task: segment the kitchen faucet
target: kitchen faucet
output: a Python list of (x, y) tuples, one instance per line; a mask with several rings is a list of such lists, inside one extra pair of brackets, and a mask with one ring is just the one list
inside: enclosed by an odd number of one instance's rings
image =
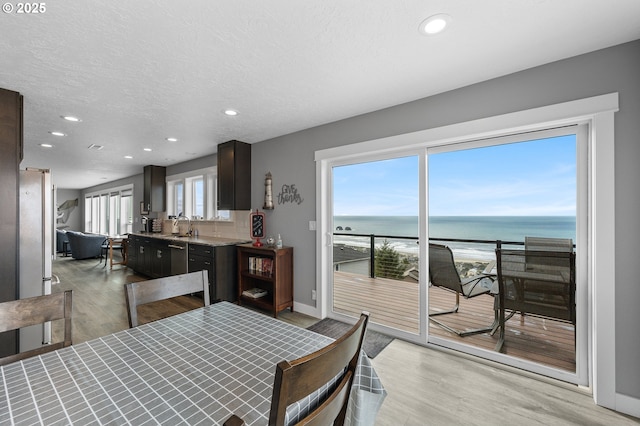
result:
[(172, 233), (175, 234), (180, 234), (179, 223), (180, 220), (187, 220), (188, 222), (187, 230), (185, 231), (184, 235), (191, 235), (191, 221), (189, 217), (187, 216), (180, 215), (174, 219), (173, 225), (173, 229)]

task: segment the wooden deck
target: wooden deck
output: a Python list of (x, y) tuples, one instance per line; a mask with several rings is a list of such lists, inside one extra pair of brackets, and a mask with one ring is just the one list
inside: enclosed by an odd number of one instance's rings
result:
[[(418, 283), (379, 278), (372, 279), (363, 275), (344, 272), (334, 272), (334, 308), (336, 312), (357, 317), (363, 309), (371, 313), (371, 321), (408, 332), (419, 334)], [(522, 317), (518, 313), (506, 323), (505, 342), (502, 352), (512, 356), (571, 372), (575, 372), (575, 333), (574, 326), (568, 323), (530, 316)], [(438, 316), (439, 320), (456, 329), (473, 329), (491, 325), (494, 319), (493, 296), (482, 295), (471, 299), (460, 298), (460, 307), (458, 313)], [(497, 332), (493, 337), (489, 333), (460, 337), (444, 329), (436, 324), (430, 323), (430, 335), (447, 338), (493, 351), (497, 342)], [(429, 293), (431, 313), (451, 309), (455, 303), (455, 294), (439, 288), (431, 287)]]

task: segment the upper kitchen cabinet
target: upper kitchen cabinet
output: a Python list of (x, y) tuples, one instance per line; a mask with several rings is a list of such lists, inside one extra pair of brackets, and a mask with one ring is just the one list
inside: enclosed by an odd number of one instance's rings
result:
[(217, 158), (218, 188), (218, 210), (251, 210), (251, 145), (237, 140), (233, 140), (218, 145)]
[(162, 212), (166, 211), (166, 201), (165, 197), (166, 189), (166, 167), (149, 165), (144, 167), (144, 205), (146, 210), (150, 212)]

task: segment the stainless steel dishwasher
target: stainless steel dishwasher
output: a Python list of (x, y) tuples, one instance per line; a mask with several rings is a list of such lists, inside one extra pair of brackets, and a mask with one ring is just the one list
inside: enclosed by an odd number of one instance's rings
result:
[(188, 259), (187, 243), (185, 242), (174, 241), (170, 243), (169, 242), (168, 247), (171, 251), (171, 275), (183, 274), (187, 273), (188, 265)]

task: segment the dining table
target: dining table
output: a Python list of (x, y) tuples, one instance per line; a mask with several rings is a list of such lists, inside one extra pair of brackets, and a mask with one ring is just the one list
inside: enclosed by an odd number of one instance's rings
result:
[[(285, 360), (292, 360), (313, 352), (331, 343), (334, 339), (229, 302), (221, 302), (74, 345), (45, 354), (0, 367), (0, 425), (104, 425), (210, 425), (221, 424), (233, 414), (243, 419), (246, 425), (268, 425), (276, 363)], [(387, 394), (368, 357), (361, 351), (347, 410), (347, 425), (371, 425)], [(287, 410), (287, 424), (292, 424), (322, 401), (328, 388), (324, 388), (289, 406)]]

